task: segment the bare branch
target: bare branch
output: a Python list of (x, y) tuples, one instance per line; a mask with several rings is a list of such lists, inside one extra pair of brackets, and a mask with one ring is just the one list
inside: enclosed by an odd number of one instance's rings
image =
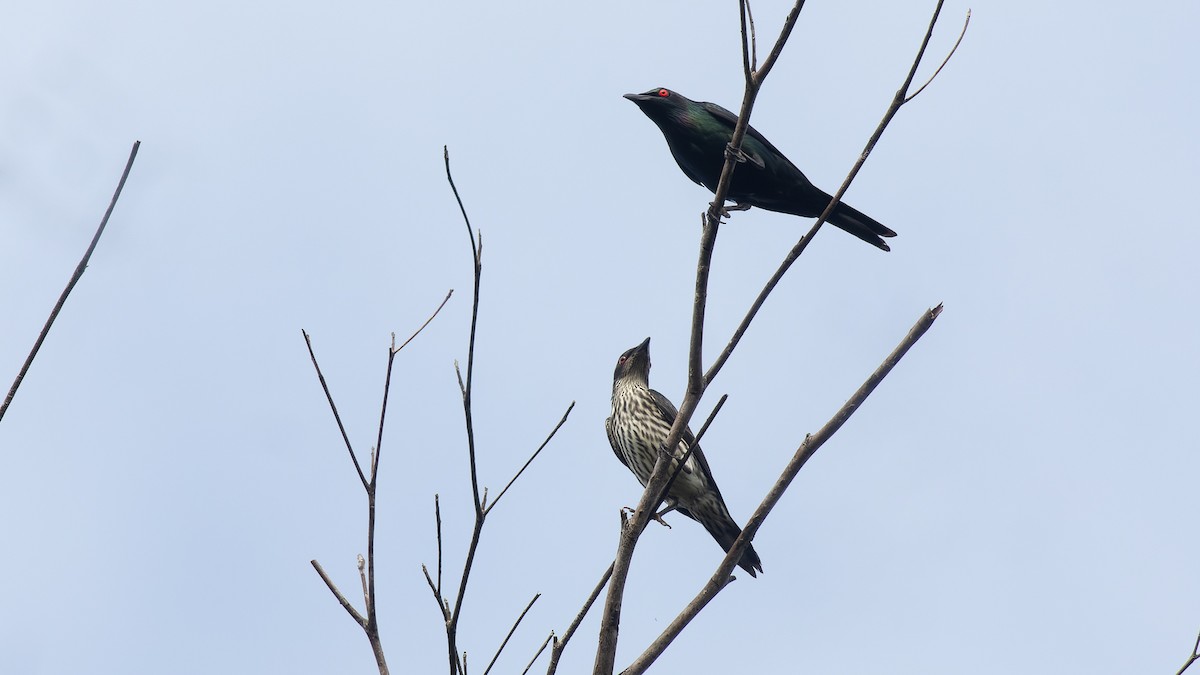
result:
[(444, 600), (441, 596), (439, 589), (435, 587), (434, 582), (429, 573), (427, 566), (423, 564), (421, 565), (424, 576), (436, 602), (445, 620), (449, 620), (449, 613), (446, 607)]
[(443, 558), (442, 533), (442, 522), (440, 512), (440, 508), (439, 495), (435, 493), (435, 512), (436, 528), (438, 551), (437, 576), (437, 585), (436, 589), (438, 597), (441, 598)]
[(752, 17), (748, 17), (749, 11), (748, 0), (739, 0), (739, 17), (741, 26), (740, 30), (744, 77), (747, 82), (751, 79), (753, 70), (757, 65), (753, 33), (752, 27)]
[(555, 638), (547, 675), (555, 675), (560, 657), (567, 644), (612, 576), (615, 565), (610, 564), (591, 593), (581, 609), (564, 634), (561, 640)]
[(850, 398), (819, 431), (806, 437), (782, 472), (779, 478), (754, 513), (716, 571), (693, 600), (648, 648), (624, 671), (624, 675), (637, 675), (645, 671), (701, 610), (727, 585), (730, 574), (757, 531), (805, 463), (861, 406), (879, 384), (914, 344), (927, 332), (943, 309), (940, 304), (922, 315), (904, 338)]
[(53, 324), (64, 305), (67, 298), (82, 276), (114, 209), (129, 175), (140, 145), (140, 141), (135, 141), (114, 193), (98, 227), (88, 247), (51, 312), (26, 359), (15, 378), (0, 408), (0, 420), (2, 420), (18, 389), (46, 338)]
[(1193, 649), (1192, 653), (1182, 666), (1177, 672), (1176, 675), (1181, 675), (1195, 662), (1200, 659), (1200, 633), (1198, 633)]
[(575, 406), (575, 402), (573, 400), (564, 413), (560, 420), (551, 431), (547, 437), (520, 469), (485, 510), (485, 515), (491, 511), (507, 491), (535, 459), (551, 440), (564, 423)]
[(440, 312), (452, 295), (454, 291), (450, 289), (444, 299), (430, 317), (407, 339), (398, 347), (393, 348), (395, 352), (400, 351), (424, 330)]
[(474, 264), (473, 298), (468, 350), (466, 381), (464, 385), (461, 373), (458, 374), (463, 397), (463, 404), (468, 442), (470, 472), (475, 508), (478, 514), (483, 512), (478, 483), (471, 402), (474, 351), (477, 329), (481, 274), (482, 238), (479, 232), (478, 246), (464, 205), (452, 177), (448, 148), (444, 145), (444, 160), (447, 178), (465, 222), (471, 244)]
[(367, 624), (367, 620), (356, 610), (340, 591), (322, 567), (317, 560), (313, 559), (310, 563), (341, 605), (359, 625), (365, 628)]
[(526, 675), (540, 656), (543, 653), (547, 646), (554, 637), (554, 633), (552, 630), (540, 647), (522, 672), (522, 675)]
[(749, 25), (751, 53), (751, 61), (755, 69), (757, 68), (756, 35), (754, 22), (751, 8), (749, 0), (744, 1), (747, 21)]
[(540, 597), (540, 593), (537, 593), (531, 600), (521, 613), (504, 639), (486, 668), (483, 675), (487, 675), (491, 670), (502, 651), (505, 647), (527, 613), (533, 605)]
[[(787, 18), (773, 49), (761, 67), (747, 75), (741, 110), (727, 149), (725, 161), (712, 201), (704, 217), (697, 268), (690, 345), (688, 357), (688, 383), (678, 413), (649, 478), (632, 522), (622, 528), (603, 614), (593, 675), (611, 675), (614, 665), (623, 594), (634, 547), (648, 520), (656, 510), (657, 502), (653, 503), (668, 479), (669, 460), (698, 404), (706, 386), (701, 364), (703, 332), (711, 260), (722, 214), (736, 164), (742, 156), (740, 148), (748, 126), (750, 114), (759, 88), (776, 61), (796, 22), (805, 0), (797, 0)], [(743, 51), (750, 38), (745, 33), (749, 22), (743, 21)]]
[[(348, 436), (314, 353), (309, 335), (302, 331), (314, 366), (346, 446), (367, 496), (368, 519), (366, 556), (358, 555), (357, 563), (365, 604), (366, 613), (365, 617), (353, 609), (314, 559), (312, 564), (335, 596), (364, 630), (372, 648), (381, 675), (387, 675), (389, 671), (379, 633), (375, 587), (375, 559), (374, 554), (376, 515), (376, 500), (379, 466), (391, 383), (395, 359), (399, 351), (421, 332), (440, 311), (450, 297), (449, 293), (427, 321), (400, 347), (396, 347), (394, 332), (388, 350), (387, 363), (376, 444), (371, 450), (369, 477), (365, 476), (350, 443)], [(440, 608), (446, 605), (440, 595), (440, 566), (441, 562), (440, 509), (436, 509), (436, 496), (435, 507), (437, 513), (439, 541), (439, 584), (436, 588), (425, 569), (425, 574)]]
[(448, 146), (444, 146), (444, 162), (446, 170), (447, 179), (457, 202), (466, 226), (473, 253), (473, 258), (477, 268), (479, 265), (479, 250), (476, 244), (475, 236), (462, 200), (454, 183), (450, 168)]
[(798, 0), (785, 19), (782, 29), (771, 51), (760, 67), (756, 68), (752, 76), (755, 88), (758, 88), (774, 66), (786, 43), (798, 19), (799, 14), (804, 5), (804, 0)]
[[(928, 80), (912, 94), (906, 97), (905, 103), (909, 102), (922, 92), (925, 88), (929, 86), (953, 56), (965, 36), (971, 16), (971, 10), (968, 9), (963, 27), (954, 45), (942, 62)], [(930, 34), (932, 31), (932, 23), (931, 25)], [(936, 21), (936, 15), (934, 20)]]
[(939, 0), (928, 30), (902, 86), (895, 94), (881, 121), (867, 142), (863, 150), (840, 187), (834, 194), (830, 202), (806, 234), (793, 247), (757, 297), (725, 347), (704, 375), (703, 388), (708, 386), (726, 362), (766, 299), (790, 267), (804, 251), (835, 208), (857, 175), (889, 124), (899, 110), (908, 101), (905, 97), (927, 46), (944, 0)]
[(370, 608), (372, 604), (372, 599), (368, 587), (365, 560), (360, 553), (357, 557), (357, 568), (359, 572), (362, 587), (364, 602), (368, 610), (368, 616), (370, 613)]
[(364, 489), (369, 489), (369, 482), (360, 465), (354, 452), (346, 430), (335, 404), (325, 378), (321, 370), (313, 349), (310, 335), (302, 329), (302, 334), (304, 338), (313, 364), (337, 425), (356, 471)]

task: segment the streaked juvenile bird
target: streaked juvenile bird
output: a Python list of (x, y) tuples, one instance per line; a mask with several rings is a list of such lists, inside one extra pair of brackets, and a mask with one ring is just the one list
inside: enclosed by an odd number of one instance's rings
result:
[[(738, 117), (719, 105), (691, 100), (673, 90), (658, 88), (639, 94), (626, 94), (661, 130), (678, 165), (691, 180), (715, 193), (725, 159), (725, 154)], [(752, 127), (748, 127), (741, 148), (745, 161), (735, 167), (728, 197), (738, 204), (730, 209), (739, 210), (755, 206), (772, 211), (813, 218), (820, 216), (833, 197), (812, 184), (803, 173), (760, 133)], [(828, 222), (885, 251), (891, 250), (881, 237), (893, 237), (897, 233), (843, 202), (834, 209)]]
[[(648, 387), (648, 375), (650, 367), (649, 337), (643, 343), (626, 351), (618, 360), (614, 374), (611, 416), (604, 422), (611, 447), (618, 458), (645, 487), (656, 463), (658, 450), (663, 444), (678, 413), (674, 405), (662, 394)], [(669, 506), (701, 524), (726, 552), (742, 531), (731, 516), (701, 449), (697, 446), (668, 491), (667, 502)], [(738, 564), (753, 577), (762, 569), (760, 558), (751, 544), (744, 552)], [(673, 454), (672, 472), (694, 439), (691, 430), (687, 428)]]

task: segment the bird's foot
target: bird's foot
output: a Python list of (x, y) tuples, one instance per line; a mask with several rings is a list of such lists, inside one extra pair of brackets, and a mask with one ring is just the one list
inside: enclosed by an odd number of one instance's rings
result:
[(739, 148), (735, 149), (731, 144), (727, 144), (725, 151), (725, 158), (733, 158), (738, 163), (745, 163), (751, 160), (749, 156)]
[(650, 517), (661, 525), (667, 527), (668, 529), (672, 529), (670, 525), (663, 519), (663, 516), (672, 511), (675, 507), (667, 507), (662, 511), (654, 514)]
[[(655, 513), (651, 515), (651, 519), (668, 528), (668, 529), (672, 529), (670, 525), (661, 517), (670, 512), (673, 508), (669, 507), (661, 512)], [(632, 507), (626, 506), (622, 508), (620, 513), (623, 523), (636, 514), (636, 509)]]
[(748, 204), (736, 203), (736, 202), (732, 205), (722, 205), (716, 214), (719, 220), (720, 224), (724, 224), (730, 216), (730, 212), (735, 211), (748, 211), (752, 206)]

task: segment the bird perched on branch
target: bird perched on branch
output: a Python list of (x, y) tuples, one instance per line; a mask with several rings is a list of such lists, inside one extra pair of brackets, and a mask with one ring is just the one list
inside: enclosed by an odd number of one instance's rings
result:
[[(622, 354), (618, 360), (614, 374), (611, 415), (605, 423), (608, 439), (618, 459), (631, 470), (643, 486), (648, 482), (660, 450), (679, 411), (663, 394), (649, 388), (648, 377), (650, 367), (649, 338)], [(726, 552), (742, 531), (731, 516), (701, 449), (697, 445), (670, 487), (666, 498), (669, 507), (700, 523)], [(750, 545), (744, 552), (738, 564), (753, 577), (762, 569), (760, 558)], [(695, 438), (691, 431), (687, 428), (673, 452), (674, 460), (669, 467), (673, 472)]]
[[(661, 130), (678, 165), (691, 180), (715, 193), (726, 154), (738, 117), (719, 105), (691, 100), (673, 90), (658, 88), (639, 94), (626, 94)], [(737, 203), (731, 210), (744, 210), (754, 206), (772, 211), (813, 218), (820, 216), (833, 197), (812, 184), (801, 171), (753, 127), (748, 127), (741, 148), (739, 162), (734, 171), (727, 198)], [(891, 250), (881, 237), (895, 237), (895, 232), (868, 216), (844, 203), (839, 203), (830, 216), (828, 222), (885, 251)]]

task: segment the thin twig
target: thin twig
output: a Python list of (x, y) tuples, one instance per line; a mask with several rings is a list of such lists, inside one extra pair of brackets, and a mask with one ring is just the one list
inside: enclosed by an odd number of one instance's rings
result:
[(752, 55), (752, 51), (757, 48), (750, 44), (753, 40), (753, 33), (748, 26), (748, 20), (752, 25), (752, 18), (748, 18), (749, 8), (748, 0), (739, 0), (739, 17), (741, 26), (740, 30), (744, 78), (747, 82), (751, 79), (753, 71), (757, 64), (756, 54)]
[(140, 145), (140, 141), (135, 141), (114, 193), (98, 227), (88, 247), (51, 312), (26, 359), (15, 378), (0, 408), (0, 420), (2, 420), (18, 389), (47, 336), (50, 329), (64, 305), (67, 298), (83, 274), (114, 209), (129, 175)]
[(439, 495), (435, 492), (435, 515), (438, 553), (437, 560), (437, 580), (436, 593), (439, 598), (441, 598), (443, 560), (442, 533), (442, 521), (440, 511)]
[(490, 512), (513, 484), (522, 474), (552, 439), (557, 432), (566, 421), (575, 405), (573, 400), (564, 413), (562, 417), (539, 447), (534, 452), (521, 468), (495, 498), (492, 502), (485, 510), (485, 515)]
[(644, 672), (690, 622), (720, 591), (727, 584), (729, 576), (759, 528), (805, 463), (862, 405), (869, 396), (908, 351), (930, 328), (943, 309), (941, 304), (924, 312), (899, 344), (823, 427), (817, 432), (806, 437), (782, 472), (777, 481), (757, 508), (717, 569), (698, 594), (647, 649), (624, 671), (622, 675), (637, 675)]
[(428, 319), (407, 339), (398, 347), (393, 348), (396, 352), (400, 351), (423, 331), (432, 321), (438, 314), (446, 304), (454, 292), (451, 288), (443, 300)]
[(875, 147), (885, 130), (899, 110), (912, 97), (906, 98), (906, 93), (910, 87), (927, 47), (944, 0), (939, 0), (936, 6), (924, 39), (900, 89), (896, 92), (883, 117), (841, 185), (832, 197), (830, 202), (805, 235), (799, 239), (759, 294), (724, 348), (704, 375), (703, 386), (707, 387), (716, 376), (732, 353), (766, 299), (791, 266), (800, 256), (835, 208)]
[(368, 585), (365, 560), (360, 553), (357, 557), (357, 568), (359, 572), (363, 595), (364, 605), (368, 610), (369, 616), (372, 599), (368, 589)]
[(471, 481), (476, 512), (481, 514), (482, 510), (476, 467), (476, 453), (472, 420), (471, 401), (474, 353), (478, 319), (479, 297), (481, 276), (482, 234), (478, 233), (478, 245), (464, 205), (452, 177), (448, 147), (444, 145), (444, 161), (447, 179), (457, 202), (465, 222), (471, 245), (473, 258), (473, 302), (469, 337), (466, 380), (464, 385), (461, 373), (458, 374), (462, 395), (467, 434)]
[(335, 597), (342, 606), (359, 625), (365, 627), (367, 623), (367, 619), (360, 614), (345, 597), (336, 586), (317, 560), (313, 559), (310, 563)]
[(429, 573), (427, 566), (423, 564), (421, 565), (423, 573), (434, 599), (443, 615), (444, 620), (448, 620), (449, 616), (448, 612), (445, 608), (445, 604), (438, 588), (435, 587), (435, 584)]
[(551, 631), (545, 640), (522, 672), (522, 675), (526, 675), (544, 651), (551, 640), (555, 637), (554, 631)]
[(1177, 671), (1176, 675), (1181, 675), (1195, 662), (1200, 659), (1200, 633), (1198, 633), (1193, 649), (1192, 653), (1179, 670)]
[(490, 672), (496, 661), (523, 619), (532, 606), (541, 597), (539, 592), (531, 600), (518, 617), (509, 631), (486, 668), (483, 675), (487, 675)]
[(305, 340), (311, 360), (336, 422), (357, 474), (364, 488), (368, 488), (368, 480), (361, 467), (354, 452), (346, 429), (341, 419), (322, 371), (315, 356), (310, 335), (302, 329), (302, 334)]
[[(394, 332), (388, 349), (387, 362), (376, 445), (371, 449), (369, 477), (364, 476), (362, 468), (352, 448), (346, 431), (313, 350), (310, 337), (306, 331), (302, 331), (315, 369), (344, 441), (367, 497), (368, 519), (366, 557), (358, 555), (357, 564), (363, 591), (366, 613), (365, 617), (354, 609), (334, 585), (316, 560), (311, 561), (314, 567), (338, 600), (364, 630), (372, 648), (381, 675), (388, 675), (388, 668), (379, 632), (375, 586), (376, 579), (374, 550), (376, 522), (376, 500), (383, 436), (395, 359), (398, 352), (422, 331), (440, 311), (450, 297), (449, 292), (446, 297), (425, 323), (401, 346), (397, 347)], [(437, 509), (439, 549), (439, 587), (435, 587), (424, 566), (426, 578), (440, 607), (444, 606), (444, 600), (440, 596), (440, 566), (441, 562), (440, 509)]]
[(967, 30), (971, 16), (971, 10), (968, 9), (963, 27), (954, 45), (942, 62), (928, 80), (912, 94), (906, 97), (905, 103), (909, 102), (921, 93), (925, 88), (929, 86), (941, 71), (945, 67), (957, 50), (963, 39)]
[(602, 591), (611, 578), (614, 568), (614, 564), (610, 564), (576, 616), (563, 635), (561, 639), (555, 639), (552, 649), (550, 663), (546, 675), (555, 675), (559, 660), (569, 641), (576, 631)]

